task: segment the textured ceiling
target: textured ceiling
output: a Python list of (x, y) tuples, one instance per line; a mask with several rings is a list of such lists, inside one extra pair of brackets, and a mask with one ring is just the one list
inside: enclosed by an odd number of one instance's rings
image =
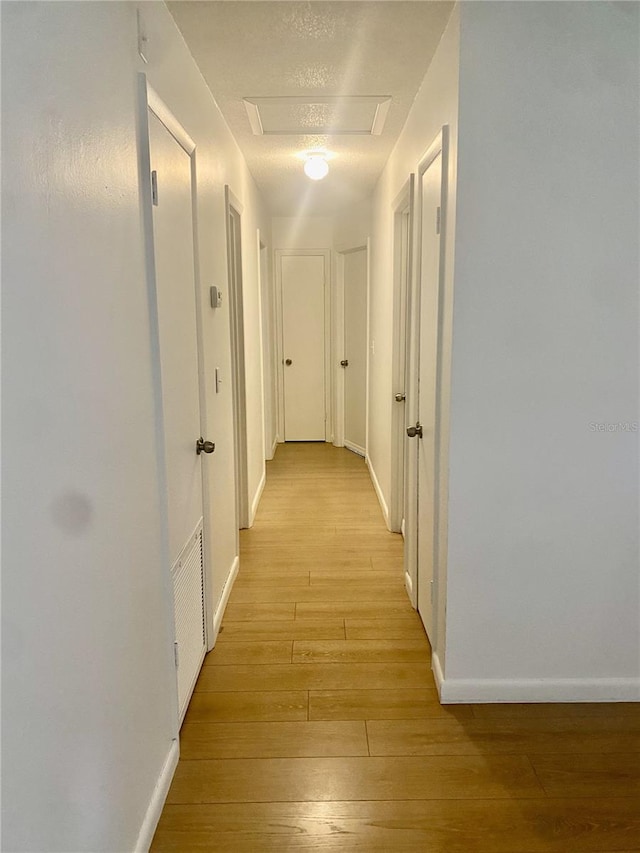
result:
[[(369, 196), (402, 128), (418, 88), (426, 72), (454, 4), (429, 0), (354, 2), (320, 2), (229, 0), (181, 0), (167, 4), (247, 161), (253, 175), (273, 213), (284, 216), (332, 213)], [(392, 97), (383, 133), (377, 136), (312, 134), (253, 135), (243, 99), (280, 97), (365, 96)], [(330, 174), (321, 182), (310, 181), (303, 175), (301, 152), (325, 148), (330, 154)]]

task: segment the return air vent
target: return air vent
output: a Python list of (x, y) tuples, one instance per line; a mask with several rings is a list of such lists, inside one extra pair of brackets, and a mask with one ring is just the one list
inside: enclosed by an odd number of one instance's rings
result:
[(292, 96), (288, 97), (266, 97), (244, 98), (243, 100), (252, 131), (256, 135), (377, 135), (382, 133), (391, 100), (389, 96), (329, 96), (307, 97)]
[(203, 526), (201, 518), (194, 534), (190, 537), (177, 561), (172, 568), (172, 575), (174, 590), (176, 657), (180, 721), (183, 718), (196, 681), (205, 652), (204, 595)]

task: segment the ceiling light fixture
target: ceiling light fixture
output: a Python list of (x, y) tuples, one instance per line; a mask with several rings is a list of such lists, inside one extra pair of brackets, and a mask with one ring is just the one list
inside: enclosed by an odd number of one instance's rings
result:
[(328, 174), (329, 168), (326, 156), (320, 153), (315, 153), (307, 156), (304, 166), (304, 172), (311, 180), (321, 180)]

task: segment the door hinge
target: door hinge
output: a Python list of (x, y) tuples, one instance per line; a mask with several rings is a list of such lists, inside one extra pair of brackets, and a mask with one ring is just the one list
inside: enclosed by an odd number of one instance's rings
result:
[(151, 173), (152, 202), (154, 206), (158, 206), (158, 194), (157, 175), (157, 171), (153, 170)]
[(442, 207), (438, 206), (436, 212), (436, 234), (440, 235), (441, 231), (441, 208)]
[(178, 668), (179, 666), (179, 657), (178, 642), (174, 642), (174, 655), (175, 667)]

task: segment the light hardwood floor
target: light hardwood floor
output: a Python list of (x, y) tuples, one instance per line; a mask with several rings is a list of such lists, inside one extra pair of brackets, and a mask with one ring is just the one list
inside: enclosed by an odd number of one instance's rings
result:
[(181, 758), (153, 844), (155, 853), (202, 851), (336, 851), (442, 853), (592, 853), (640, 851), (640, 705), (506, 705), (440, 706), (431, 670), (429, 643), (403, 589), (402, 538), (387, 531), (363, 460), (348, 451), (321, 444), (282, 444), (271, 464), (255, 527), (241, 533), (241, 566), (216, 647), (207, 657), (181, 732)]

